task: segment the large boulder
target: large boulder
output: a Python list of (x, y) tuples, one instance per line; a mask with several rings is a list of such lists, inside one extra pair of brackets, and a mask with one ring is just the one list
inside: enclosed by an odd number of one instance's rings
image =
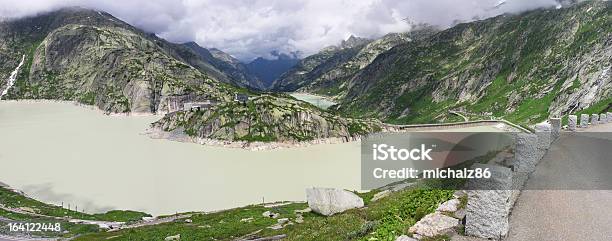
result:
[(343, 212), (350, 209), (363, 207), (364, 205), (363, 199), (351, 192), (345, 190), (332, 188), (306, 188), (306, 196), (308, 204), (312, 211), (326, 216), (330, 216), (334, 214)]
[(571, 131), (575, 131), (577, 127), (577, 116), (575, 115), (569, 115), (568, 118), (568, 129)]
[(453, 228), (459, 225), (459, 220), (455, 218), (444, 215), (438, 212), (434, 212), (425, 216), (414, 225), (407, 230), (412, 233), (417, 237), (421, 237), (423, 236), (428, 237), (432, 237), (444, 234), (449, 231), (453, 230)]
[(607, 115), (602, 113), (601, 115), (600, 113), (600, 117), (599, 120), (600, 124), (603, 124), (608, 123), (607, 116)]
[(607, 119), (608, 123), (612, 123), (612, 112), (607, 112)]

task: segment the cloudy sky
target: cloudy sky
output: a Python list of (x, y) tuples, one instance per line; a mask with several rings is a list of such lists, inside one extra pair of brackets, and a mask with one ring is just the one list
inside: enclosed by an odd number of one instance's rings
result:
[(79, 6), (106, 11), (131, 24), (174, 42), (194, 41), (203, 46), (221, 49), (244, 61), (260, 56), (268, 56), (271, 51), (290, 52), (299, 51), (304, 55), (315, 53), (323, 47), (336, 44), (352, 35), (361, 37), (374, 38), (392, 32), (410, 31), (410, 26), (405, 19), (418, 23), (427, 23), (444, 27), (448, 27), (458, 20), (463, 21), (494, 16), (503, 13), (515, 13), (541, 7), (553, 7), (557, 5), (556, 0), (313, 0), (20, 0), (0, 0), (0, 19), (17, 18), (68, 6)]

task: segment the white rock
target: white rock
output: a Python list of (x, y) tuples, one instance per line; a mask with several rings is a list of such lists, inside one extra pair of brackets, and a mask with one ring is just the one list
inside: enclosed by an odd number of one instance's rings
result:
[(278, 219), (277, 222), (278, 224), (282, 224), (281, 225), (289, 222), (289, 218), (280, 218), (282, 219)]
[(430, 237), (443, 234), (450, 230), (459, 225), (459, 220), (455, 218), (444, 215), (438, 212), (436, 212), (427, 215), (417, 222), (416, 224), (409, 228), (409, 232), (420, 235)]
[(418, 241), (418, 240), (413, 238), (406, 235), (402, 235), (398, 237), (394, 240), (397, 241)]
[(607, 112), (607, 119), (608, 123), (612, 123), (612, 112)]
[(460, 203), (460, 200), (458, 199), (451, 199), (441, 204), (440, 205), (436, 210), (436, 211), (445, 212), (454, 212), (458, 210), (458, 207)]
[(186, 219), (185, 222), (187, 223), (191, 223), (194, 222), (190, 219)]
[(277, 217), (278, 219), (279, 215), (278, 213), (274, 213), (270, 211), (265, 211), (267, 212), (262, 213), (262, 216), (276, 219)]
[(350, 209), (363, 207), (364, 205), (363, 199), (351, 192), (345, 190), (332, 188), (308, 188), (306, 191), (307, 200), (308, 204), (312, 211), (326, 216), (330, 216), (334, 214), (343, 212)]
[(380, 192), (379, 192), (375, 194), (371, 200), (373, 202), (381, 199), (388, 196), (392, 193), (390, 190), (385, 190)]
[(312, 211), (312, 209), (308, 207), (307, 208), (300, 210), (296, 210), (293, 212), (297, 213), (301, 213), (299, 214), (304, 213), (308, 213)]
[(580, 127), (583, 128), (587, 128), (589, 123), (589, 115), (587, 114), (581, 114), (580, 119)]
[(267, 228), (269, 228), (273, 230), (278, 230), (283, 228), (284, 227), (280, 224), (276, 224), (274, 225)]
[(600, 114), (600, 116), (599, 120), (600, 124), (603, 124), (608, 123), (607, 116), (606, 114)]
[(575, 115), (569, 115), (568, 120), (568, 130), (573, 131), (575, 131), (577, 127), (577, 116)]
[(248, 217), (250, 218), (244, 218), (239, 221), (243, 222), (250, 222), (254, 220), (254, 218), (252, 217)]
[(163, 239), (166, 241), (173, 241), (180, 240), (181, 236), (182, 235), (178, 234), (173, 236), (169, 236)]

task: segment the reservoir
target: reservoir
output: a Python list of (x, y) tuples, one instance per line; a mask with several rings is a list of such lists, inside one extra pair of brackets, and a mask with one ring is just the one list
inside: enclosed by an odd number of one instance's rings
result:
[(100, 112), (69, 103), (0, 101), (0, 181), (24, 191), (33, 198), (58, 205), (62, 202), (84, 208), (86, 212), (98, 212), (114, 209), (124, 209), (144, 211), (156, 215), (190, 211), (209, 211), (280, 200), (305, 200), (305, 188), (314, 186), (359, 189), (360, 161), (360, 142), (309, 146), (302, 148), (282, 149), (267, 151), (251, 151), (234, 148), (224, 148), (154, 139), (142, 134), (150, 123), (157, 120), (160, 116), (137, 116), (125, 117), (104, 115)]
[(295, 98), (299, 100), (305, 101), (322, 109), (326, 109), (336, 104), (337, 104), (326, 97), (305, 93), (301, 93), (295, 92), (297, 93), (291, 93), (290, 95)]
[[(323, 144), (297, 148), (262, 151), (250, 151), (242, 149), (214, 147), (151, 138), (142, 134), (151, 122), (156, 121), (161, 116), (107, 116), (96, 110), (64, 102), (0, 101), (0, 181), (23, 191), (31, 197), (53, 204), (70, 204), (91, 213), (115, 209), (143, 211), (154, 215), (171, 214), (178, 212), (218, 210), (266, 202), (290, 200), (305, 201), (305, 187), (331, 187), (355, 190), (360, 187), (360, 143)], [(491, 131), (494, 127), (468, 129), (474, 131)]]

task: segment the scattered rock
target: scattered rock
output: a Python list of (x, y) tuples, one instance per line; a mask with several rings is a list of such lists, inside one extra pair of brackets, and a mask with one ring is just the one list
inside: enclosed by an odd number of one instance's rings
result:
[(409, 232), (419, 235), (430, 237), (443, 234), (451, 230), (455, 227), (459, 225), (459, 220), (455, 218), (444, 215), (438, 212), (436, 212), (427, 215), (417, 222), (416, 224), (409, 228)]
[(397, 241), (418, 241), (418, 240), (413, 238), (406, 235), (402, 235), (398, 237), (394, 240)]
[(279, 213), (275, 213), (270, 211), (265, 211), (267, 212), (262, 213), (262, 216), (276, 219), (277, 218), (281, 215), (277, 214)]
[(279, 224), (276, 224), (267, 228), (274, 230), (278, 230), (283, 228), (283, 225)]
[(277, 223), (282, 225), (289, 222), (289, 218), (280, 218), (282, 219), (278, 219), (277, 222)]
[(313, 210), (309, 207), (301, 210), (294, 210), (295, 213), (308, 213), (312, 211)]
[(608, 123), (607, 116), (607, 115), (602, 113), (601, 115), (600, 113), (600, 117), (599, 120), (600, 124), (603, 124)]
[(191, 219), (187, 219), (186, 218), (185, 223), (192, 223), (193, 221)]
[(254, 220), (254, 218), (252, 217), (248, 217), (250, 218), (244, 218), (239, 221), (243, 222), (250, 222)]
[(436, 211), (445, 212), (454, 212), (458, 210), (458, 207), (460, 203), (460, 200), (458, 199), (451, 199), (441, 204), (436, 210)]
[(392, 193), (390, 190), (385, 190), (380, 192), (379, 192), (375, 194), (371, 200), (373, 202), (381, 199), (388, 196)]
[(307, 201), (310, 208), (315, 212), (326, 216), (330, 216), (334, 214), (343, 212), (350, 209), (363, 207), (364, 205), (363, 199), (351, 192), (345, 190), (332, 188), (308, 188), (306, 191)]
[(296, 223), (303, 223), (304, 221), (304, 219), (302, 215), (297, 215), (296, 219), (295, 220)]
[(173, 241), (180, 240), (181, 236), (182, 235), (178, 234), (173, 236), (169, 236), (163, 239), (166, 241)]
[(18, 209), (24, 212), (31, 213), (36, 213), (36, 212), (33, 208), (29, 207), (19, 207)]

